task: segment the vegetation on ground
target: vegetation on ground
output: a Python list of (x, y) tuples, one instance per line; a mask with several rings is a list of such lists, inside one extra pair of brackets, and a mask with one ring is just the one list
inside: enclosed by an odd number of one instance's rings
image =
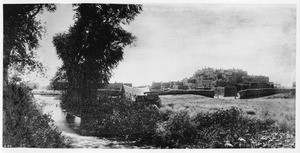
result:
[[(178, 105), (188, 103), (187, 101), (183, 102), (173, 103), (164, 101), (166, 97), (162, 97), (164, 106), (159, 109), (152, 105), (139, 105), (135, 102), (124, 99), (101, 97), (98, 102), (94, 105), (95, 111), (98, 116), (94, 116), (95, 120), (91, 120), (90, 127), (86, 129), (94, 135), (105, 136), (117, 136), (129, 141), (134, 141), (136, 145), (145, 146), (145, 145), (152, 146), (159, 148), (275, 148), (280, 147), (291, 148), (295, 148), (295, 125), (294, 118), (290, 118), (290, 123), (282, 123), (275, 117), (283, 117), (283, 115), (277, 116), (273, 116), (265, 112), (262, 114), (254, 109), (253, 110), (247, 109), (245, 111), (234, 105), (223, 108), (216, 108), (206, 111), (200, 108), (196, 109), (192, 109), (196, 105)], [(188, 95), (181, 97), (176, 96), (179, 100), (188, 97)], [(211, 98), (204, 98), (203, 99), (208, 100)], [(197, 106), (202, 106), (199, 102)]]
[(283, 99), (281, 98), (286, 99), (295, 99), (295, 93), (290, 93), (292, 92), (288, 93), (281, 93), (268, 96), (267, 96), (263, 98), (270, 99), (280, 98)]
[(53, 122), (50, 117), (50, 116), (41, 112), (41, 108), (34, 102), (33, 97), (28, 87), (21, 83), (18, 84), (14, 83), (10, 83), (4, 88), (3, 95), (3, 111), (4, 115), (3, 124), (3, 147), (24, 147), (47, 148), (63, 148), (68, 147), (67, 141), (61, 134), (53, 124)]
[(160, 109), (167, 109), (175, 111), (184, 110), (188, 110), (191, 114), (200, 113), (215, 112), (216, 110), (223, 109), (230, 109), (231, 107), (235, 107), (243, 110), (244, 115), (251, 118), (256, 119), (264, 119), (271, 118), (276, 120), (275, 125), (283, 127), (281, 128), (286, 128), (293, 133), (295, 132), (295, 106), (296, 108), (295, 102), (296, 102), (295, 98), (265, 98), (265, 97), (253, 99), (240, 99), (228, 98), (224, 99), (220, 98), (221, 99), (215, 98), (207, 98), (202, 96), (194, 95), (165, 95), (160, 97), (164, 106)]
[(93, 103), (89, 109), (93, 115), (88, 119), (86, 124), (81, 124), (81, 134), (85, 135), (110, 136), (116, 136), (126, 138), (129, 140), (136, 140), (141, 138), (145, 138), (151, 136), (155, 133), (155, 128), (156, 124), (159, 119), (159, 109), (155, 106), (150, 104), (148, 105), (139, 104), (130, 100), (123, 98), (119, 97), (113, 98), (109, 98), (106, 96), (101, 96), (97, 102)]
[(286, 129), (280, 127), (275, 124), (275, 120), (271, 118), (263, 119), (252, 118), (244, 115), (243, 111), (235, 107), (228, 109), (220, 109), (213, 112), (200, 112), (193, 115), (187, 110), (181, 110), (170, 113), (170, 109), (162, 112), (167, 120), (159, 122), (156, 130), (155, 139), (151, 142), (156, 146), (166, 148), (267, 148), (284, 147), (291, 148), (295, 147), (295, 133), (291, 133)]

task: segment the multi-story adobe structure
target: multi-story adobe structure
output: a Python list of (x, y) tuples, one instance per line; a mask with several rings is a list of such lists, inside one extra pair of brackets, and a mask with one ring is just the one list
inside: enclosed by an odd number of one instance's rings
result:
[(240, 69), (225, 69), (227, 70), (208, 68), (209, 67), (198, 70), (197, 70), (192, 77), (183, 79), (182, 81), (172, 82), (159, 82), (161, 83), (153, 82), (153, 83), (151, 87), (151, 90), (156, 90), (177, 89), (181, 89), (185, 90), (190, 89), (210, 89), (216, 87), (231, 87), (235, 86), (238, 91), (241, 90), (252, 88), (274, 88), (274, 84), (270, 82), (269, 81), (269, 77), (263, 76), (258, 76), (248, 75), (247, 71), (244, 71)]
[(209, 88), (210, 89), (218, 87), (222, 87), (224, 91), (224, 96), (235, 96), (238, 91), (251, 88), (274, 88), (274, 87), (273, 83), (269, 82), (269, 78), (265, 76), (249, 76), (247, 72), (240, 69), (225, 69), (227, 70), (219, 69), (214, 70), (211, 68), (204, 68), (204, 69), (196, 71), (194, 75), (189, 79), (190, 83), (192, 83), (191, 88), (196, 89), (205, 89)]

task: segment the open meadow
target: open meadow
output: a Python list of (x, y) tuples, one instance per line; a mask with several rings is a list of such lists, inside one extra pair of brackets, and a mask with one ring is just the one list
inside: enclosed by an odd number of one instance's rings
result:
[(160, 97), (162, 101), (163, 106), (160, 111), (176, 111), (185, 110), (189, 111), (191, 115), (201, 112), (213, 112), (220, 109), (229, 109), (232, 107), (236, 107), (242, 110), (245, 116), (252, 118), (263, 119), (267, 119), (271, 118), (277, 121), (276, 124), (283, 128), (291, 132), (295, 132), (295, 106), (296, 98), (278, 98), (266, 97), (251, 99), (235, 99), (231, 97), (229, 98), (225, 97), (219, 98), (208, 98), (203, 96), (197, 95), (162, 95)]

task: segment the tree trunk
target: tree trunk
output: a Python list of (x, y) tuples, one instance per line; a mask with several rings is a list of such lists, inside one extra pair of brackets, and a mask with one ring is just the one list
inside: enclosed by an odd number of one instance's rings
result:
[(80, 125), (81, 129), (83, 135), (91, 135), (95, 134), (92, 132), (96, 129), (95, 125), (98, 115), (96, 111), (95, 113), (95, 106), (93, 105), (96, 100), (93, 94), (94, 94), (94, 92), (93, 85), (89, 83), (90, 78), (89, 77), (87, 72), (85, 71), (83, 74), (84, 77), (83, 78), (81, 88), (80, 87), (81, 93), (81, 121)]
[(87, 134), (91, 131), (90, 127), (92, 118), (91, 117), (91, 113), (93, 113), (89, 111), (89, 107), (90, 107), (88, 103), (89, 103), (88, 95), (89, 93), (87, 85), (87, 79), (86, 72), (84, 72), (83, 77), (81, 88), (80, 86), (79, 88), (81, 95), (80, 113), (81, 117), (81, 121), (80, 125), (82, 134), (85, 135), (89, 135)]

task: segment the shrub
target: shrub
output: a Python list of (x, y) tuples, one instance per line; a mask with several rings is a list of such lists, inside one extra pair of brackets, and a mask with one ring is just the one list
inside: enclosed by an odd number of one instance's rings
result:
[(168, 118), (170, 118), (173, 113), (174, 115), (174, 110), (170, 107), (168, 106), (166, 106), (160, 109), (160, 114), (161, 120), (166, 121), (170, 119)]
[(276, 131), (276, 127), (275, 129), (274, 126), (275, 121), (271, 119), (260, 120), (246, 117), (240, 109), (234, 107), (226, 110), (221, 109), (213, 113), (199, 113), (193, 116), (190, 116), (188, 111), (185, 110), (173, 113), (167, 121), (162, 121), (157, 124), (157, 128), (154, 139), (154, 145), (160, 147), (185, 148), (185, 147), (202, 148), (224, 148), (228, 147), (241, 148), (259, 147), (259, 144), (253, 145), (251, 141), (259, 141), (257, 136), (261, 135), (261, 131)]
[(34, 102), (31, 94), (29, 88), (22, 84), (11, 83), (4, 87), (3, 96), (3, 110), (4, 114), (3, 125), (3, 147), (27, 147), (50, 148), (59, 148), (68, 147), (63, 136), (61, 134), (55, 127), (52, 121), (48, 115), (43, 115), (38, 107)]
[(190, 117), (188, 111), (182, 110), (172, 114), (168, 120), (163, 122), (159, 123), (158, 128), (156, 131), (155, 140), (156, 143), (161, 144), (162, 147), (166, 147), (177, 148), (184, 144), (193, 144), (194, 140), (197, 136), (196, 125), (192, 122)]
[(160, 118), (159, 110), (156, 106), (152, 105), (142, 105), (135, 102), (121, 97), (117, 97), (113, 98), (103, 95), (97, 99), (99, 100), (92, 105), (90, 109), (89, 107), (90, 113), (89, 123), (82, 126), (82, 130), (91, 132), (87, 135), (108, 136), (119, 136), (125, 138), (129, 140), (135, 140), (139, 142), (148, 143), (152, 143), (147, 141), (152, 139), (152, 137), (155, 133), (156, 128), (156, 124)]

